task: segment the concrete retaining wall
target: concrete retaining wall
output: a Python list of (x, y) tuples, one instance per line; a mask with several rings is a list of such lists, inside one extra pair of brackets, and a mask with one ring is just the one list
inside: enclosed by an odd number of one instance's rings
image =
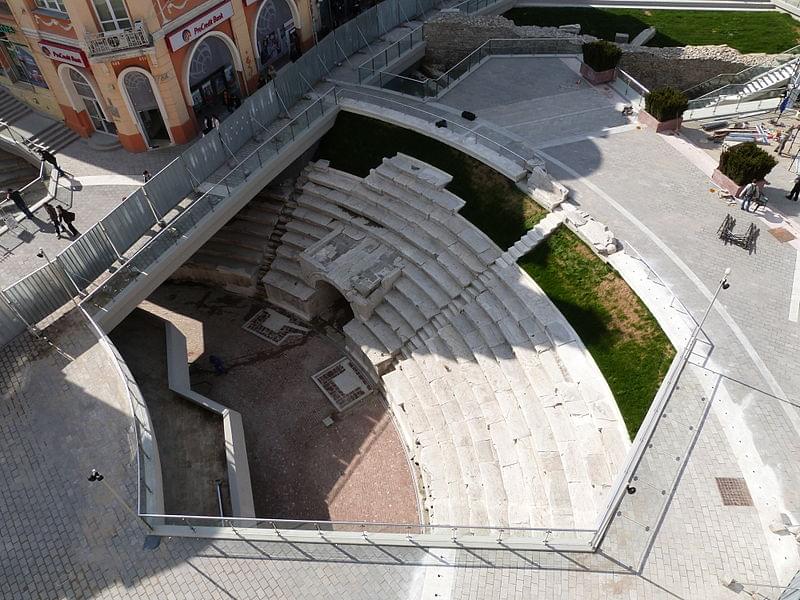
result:
[(199, 405), (221, 416), (223, 420), (226, 459), (232, 512), (234, 517), (255, 517), (254, 504), (244, 432), (240, 413), (210, 399), (192, 390), (187, 359), (186, 338), (172, 323), (165, 321), (165, 328), (167, 355), (168, 383), (170, 390), (189, 401)]

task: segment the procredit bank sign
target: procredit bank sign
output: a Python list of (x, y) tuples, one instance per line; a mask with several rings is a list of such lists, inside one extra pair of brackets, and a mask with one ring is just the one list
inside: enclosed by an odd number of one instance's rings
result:
[(182, 26), (171, 33), (167, 37), (167, 41), (170, 48), (173, 52), (185, 46), (214, 28), (221, 23), (231, 18), (233, 14), (232, 2), (228, 1), (216, 7), (194, 20)]
[(57, 61), (84, 68), (88, 67), (88, 62), (84, 54), (81, 49), (50, 42), (40, 41), (42, 53), (49, 58)]

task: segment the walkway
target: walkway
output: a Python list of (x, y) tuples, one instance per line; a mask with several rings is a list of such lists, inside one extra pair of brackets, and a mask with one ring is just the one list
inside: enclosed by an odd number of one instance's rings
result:
[[(687, 404), (705, 396), (713, 405), (705, 420), (696, 412), (702, 427), (662, 522), (647, 530), (632, 519), (616, 519), (601, 555), (489, 551), (429, 552), (419, 549), (164, 540), (157, 551), (141, 551), (145, 529), (102, 488), (89, 486), (84, 472), (93, 466), (106, 473), (109, 485), (136, 481), (126, 437), (129, 424), (116, 400), (113, 378), (100, 348), (78, 324), (54, 334), (52, 339), (77, 360), (68, 364), (54, 351), (43, 352), (25, 335), (0, 352), (2, 402), (0, 475), (12, 484), (0, 504), (0, 517), (14, 540), (0, 559), (0, 574), (8, 597), (177, 597), (374, 598), (561, 598), (737, 598), (720, 583), (725, 578), (771, 585), (785, 584), (799, 563), (795, 540), (768, 531), (783, 512), (796, 524), (800, 514), (797, 409), (774, 396), (796, 398), (800, 381), (794, 366), (800, 345), (798, 324), (788, 319), (797, 252), (763, 231), (756, 254), (720, 246), (713, 233), (727, 210), (743, 224), (753, 217), (719, 203), (706, 176), (663, 138), (631, 127), (591, 131), (591, 122), (575, 135), (595, 137), (547, 146), (548, 169), (570, 187), (579, 204), (614, 230), (619, 238), (632, 243), (696, 316), (700, 314), (725, 265), (733, 268), (730, 287), (705, 328), (717, 346), (708, 369), (691, 367), (680, 388)], [(755, 506), (724, 506), (715, 479), (744, 478)], [(494, 139), (513, 140), (517, 149), (541, 145), (534, 133), (504, 131), (502, 124), (482, 122), (471, 125)], [(626, 514), (653, 513), (647, 505), (638, 505), (648, 481), (622, 505)], [(427, 103), (426, 110), (452, 118), (459, 108)], [(777, 598), (777, 590), (763, 587), (758, 590)], [(664, 452), (665, 464), (675, 460), (674, 452)], [(388, 93), (374, 93), (387, 103), (393, 101)], [(632, 574), (625, 565), (634, 563), (641, 571)], [(475, 73), (492, 70), (492, 59)], [(129, 486), (124, 492), (130, 500), (136, 491)]]

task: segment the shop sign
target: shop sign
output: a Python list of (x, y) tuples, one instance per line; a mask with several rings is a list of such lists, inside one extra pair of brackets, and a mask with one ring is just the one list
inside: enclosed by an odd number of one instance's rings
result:
[(39, 41), (43, 53), (46, 57), (75, 66), (88, 68), (89, 64), (82, 50), (78, 48), (63, 45), (53, 42)]
[(9, 34), (13, 34), (17, 31), (12, 26), (5, 24), (0, 24), (0, 33)]
[(205, 33), (213, 29), (218, 25), (232, 17), (233, 13), (233, 8), (232, 3), (228, 1), (205, 13), (205, 14), (177, 29), (167, 36), (167, 41), (170, 48), (173, 52), (185, 46)]

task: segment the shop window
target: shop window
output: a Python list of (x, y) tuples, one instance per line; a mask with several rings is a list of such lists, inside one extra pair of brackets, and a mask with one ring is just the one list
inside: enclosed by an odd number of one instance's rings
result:
[(36, 0), (36, 4), (39, 8), (51, 10), (63, 13), (67, 13), (63, 0)]
[(21, 45), (5, 41), (3, 41), (0, 48), (4, 54), (9, 67), (5, 69), (8, 76), (13, 82), (22, 81), (43, 88), (48, 87), (44, 78), (33, 56), (27, 48)]
[(256, 25), (256, 36), (259, 64), (262, 69), (273, 63), (279, 63), (292, 53), (295, 40), (295, 27), (290, 8), (285, 0), (264, 0), (259, 10)]
[(92, 0), (103, 32), (131, 29), (131, 21), (124, 4), (123, 0)]

